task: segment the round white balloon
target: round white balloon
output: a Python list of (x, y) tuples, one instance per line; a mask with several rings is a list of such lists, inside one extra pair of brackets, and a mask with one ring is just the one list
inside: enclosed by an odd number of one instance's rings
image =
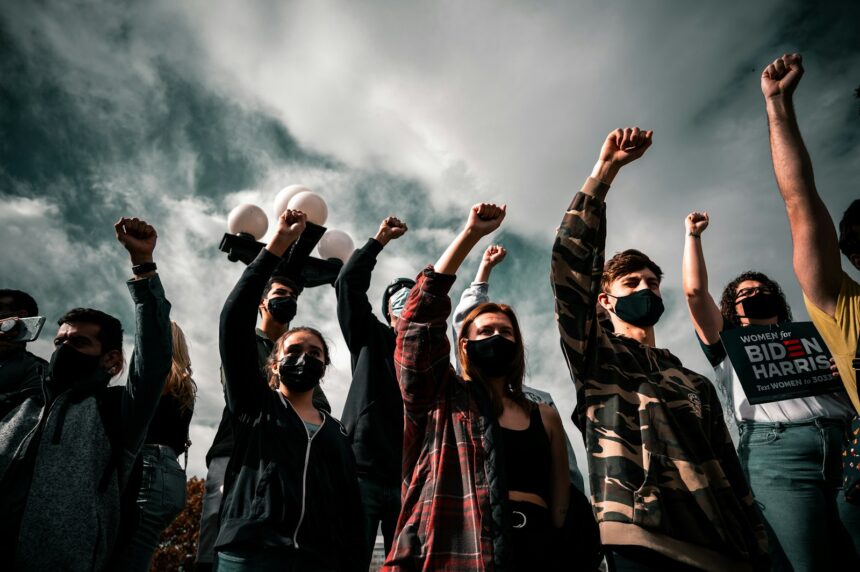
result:
[(237, 206), (229, 213), (228, 220), (228, 231), (232, 234), (246, 233), (252, 235), (257, 241), (264, 236), (268, 227), (268, 221), (265, 212), (258, 206), (246, 203)]
[(353, 241), (348, 234), (342, 230), (327, 230), (318, 243), (318, 250), (321, 258), (325, 259), (334, 258), (341, 260), (342, 262), (346, 262), (354, 251), (354, 245)]
[(289, 201), (298, 193), (312, 191), (307, 187), (300, 184), (295, 184), (286, 187), (279, 191), (274, 200), (274, 212), (276, 217), (279, 217), (288, 207)]
[(303, 191), (293, 196), (288, 203), (287, 208), (302, 211), (307, 215), (307, 220), (318, 225), (324, 225), (327, 219), (328, 211), (325, 201), (317, 194), (311, 191)]

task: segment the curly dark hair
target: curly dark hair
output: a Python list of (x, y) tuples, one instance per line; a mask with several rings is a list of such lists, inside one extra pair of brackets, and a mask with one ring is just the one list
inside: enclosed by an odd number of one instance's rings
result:
[(720, 303), (720, 311), (724, 318), (729, 322), (735, 325), (740, 325), (740, 320), (737, 314), (735, 299), (738, 285), (745, 281), (751, 280), (759, 282), (769, 288), (780, 301), (781, 308), (778, 314), (778, 322), (792, 321), (792, 315), (790, 307), (786, 300), (785, 295), (778, 283), (772, 280), (766, 275), (760, 272), (750, 270), (742, 273), (729, 283), (723, 291)]

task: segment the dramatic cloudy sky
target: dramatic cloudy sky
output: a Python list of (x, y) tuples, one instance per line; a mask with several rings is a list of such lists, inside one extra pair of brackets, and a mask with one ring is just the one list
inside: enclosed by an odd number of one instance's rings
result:
[[(34, 293), (50, 323), (71, 306), (89, 305), (114, 313), (133, 331), (132, 308), (124, 283), (129, 273), (127, 257), (112, 235), (112, 222), (122, 215), (139, 215), (159, 228), (157, 260), (175, 318), (188, 334), (199, 391), (188, 472), (199, 475), (224, 402), (218, 379), (217, 320), (222, 302), (243, 268), (216, 250), (231, 207), (254, 201), (271, 213), (273, 196), (286, 185), (303, 182), (327, 198), (331, 211), (328, 227), (346, 230), (360, 245), (390, 213), (408, 221), (410, 233), (384, 250), (370, 293), (374, 303), (391, 277), (413, 274), (442, 251), (474, 201), (507, 202), (510, 216), (496, 239), (509, 247), (509, 260), (494, 273), (491, 294), (516, 306), (524, 324), (532, 384), (551, 391), (567, 419), (576, 399), (558, 348), (548, 276), (550, 244), (562, 212), (592, 166), (604, 135), (617, 126), (636, 125), (655, 130), (655, 143), (644, 160), (621, 173), (609, 198), (609, 252), (635, 246), (649, 252), (666, 271), (663, 293), (669, 310), (658, 327), (658, 344), (672, 348), (689, 366), (711, 373), (694, 340), (679, 289), (684, 216), (692, 209), (708, 209), (713, 222), (705, 237), (714, 294), (742, 269), (759, 268), (783, 283), (798, 318), (806, 318), (790, 265), (790, 235), (769, 163), (766, 123), (757, 79), (767, 62), (787, 51), (803, 52), (807, 71), (797, 97), (803, 132), (815, 165), (819, 189), (835, 219), (856, 196), (860, 167), (856, 89), (860, 81), (860, 10), (856, 3), (758, 2), (714, 3), (660, 2), (310, 2), (4, 2), (0, 10), (0, 285)], [(334, 292), (326, 286), (304, 294), (296, 322), (318, 325), (334, 344), (334, 365), (324, 385), (339, 415), (349, 381), (349, 357), (334, 319)], [(476, 251), (460, 275), (455, 294), (469, 281), (479, 255)], [(32, 349), (48, 358), (52, 324)], [(567, 425), (583, 465), (581, 439), (569, 421)]]

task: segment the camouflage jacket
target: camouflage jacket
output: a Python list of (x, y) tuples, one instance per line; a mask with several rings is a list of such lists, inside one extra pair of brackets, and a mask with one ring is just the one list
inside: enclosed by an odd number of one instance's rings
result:
[(593, 505), (604, 545), (634, 545), (654, 550), (680, 562), (710, 570), (768, 569), (767, 542), (765, 530), (729, 435), (715, 389), (708, 379), (686, 368), (668, 350), (651, 348), (634, 340), (603, 331), (596, 318), (595, 308), (603, 268), (606, 231), (605, 196), (608, 186), (590, 177), (572, 202), (558, 230), (552, 253), (552, 279), (562, 348), (577, 389), (577, 405), (573, 418), (585, 437)]

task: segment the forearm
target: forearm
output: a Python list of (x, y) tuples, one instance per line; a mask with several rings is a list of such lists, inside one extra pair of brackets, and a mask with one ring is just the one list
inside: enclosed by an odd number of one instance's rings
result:
[(483, 260), (480, 264), (475, 277), (474, 282), (479, 283), (488, 283), (492, 271), (492, 267), (485, 262)]
[(778, 186), (788, 209), (797, 208), (808, 208), (810, 203), (820, 202), (815, 187), (812, 163), (800, 132), (792, 100), (785, 97), (775, 97), (766, 100), (772, 160)]
[(481, 237), (468, 228), (461, 231), (438, 260), (434, 266), (435, 272), (439, 274), (455, 275), (464, 260), (480, 239)]
[(149, 278), (128, 281), (129, 290), (135, 303), (135, 346), (130, 366), (129, 377), (126, 387), (128, 408), (124, 412), (127, 430), (125, 447), (131, 451), (137, 450), (145, 434), (148, 425), (156, 409), (172, 363), (172, 336), (170, 322), (170, 304), (166, 299), (158, 275)]
[(682, 278), (684, 293), (689, 298), (708, 294), (708, 276), (703, 252), (701, 235), (695, 236), (688, 232), (686, 233), (682, 264)]
[(371, 281), (372, 271), (376, 264), (378, 255), (382, 249), (382, 244), (374, 239), (369, 239), (366, 245), (355, 251), (342, 269), (338, 278), (335, 283), (335, 292), (337, 300), (337, 316), (341, 330), (351, 351), (355, 348), (364, 344), (371, 330), (371, 325), (375, 320), (367, 294)]

